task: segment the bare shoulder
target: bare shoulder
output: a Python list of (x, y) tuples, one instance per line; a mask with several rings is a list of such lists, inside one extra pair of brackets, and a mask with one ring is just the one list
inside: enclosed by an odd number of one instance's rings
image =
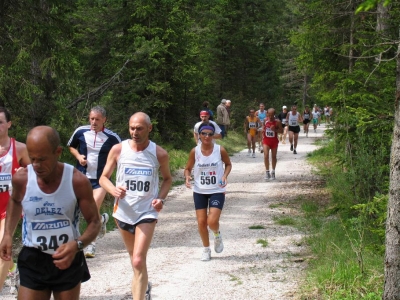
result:
[(27, 152), (26, 144), (21, 142), (15, 141), (15, 145), (17, 153), (17, 154), (21, 154), (20, 155), (26, 152)]
[(165, 149), (158, 145), (156, 145), (156, 152), (157, 158), (160, 162), (161, 161), (168, 159), (167, 160), (169, 159), (168, 153)]

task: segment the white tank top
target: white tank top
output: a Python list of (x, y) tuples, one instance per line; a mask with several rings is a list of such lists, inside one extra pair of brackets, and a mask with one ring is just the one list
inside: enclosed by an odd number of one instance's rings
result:
[(294, 115), (293, 116), (292, 112), (287, 113), (289, 114), (289, 126), (299, 126), (298, 119), (299, 114), (298, 112)]
[(153, 199), (158, 199), (159, 181), (158, 171), (160, 166), (156, 154), (156, 144), (151, 141), (146, 149), (142, 151), (136, 152), (132, 150), (129, 144), (129, 140), (122, 141), (122, 148), (118, 163), (116, 178), (116, 186), (127, 186), (126, 196), (122, 199), (116, 198), (114, 204), (114, 210), (113, 217), (125, 223), (133, 225), (144, 219), (148, 218), (157, 219), (158, 215), (157, 211), (151, 205)]
[(28, 180), (25, 195), (22, 201), (23, 212), (22, 237), (24, 246), (37, 248), (46, 253), (53, 254), (58, 247), (63, 244), (76, 239), (80, 236), (79, 229), (79, 209), (78, 202), (75, 195), (72, 182), (74, 167), (64, 163), (64, 168), (61, 182), (56, 191), (50, 194), (44, 193), (39, 187), (37, 183), (37, 178), (32, 165), (27, 165), (28, 175)]
[(208, 156), (204, 156), (201, 151), (201, 145), (196, 146), (195, 151), (194, 179), (194, 184), (193, 191), (197, 193), (206, 194), (225, 193), (225, 187), (221, 188), (219, 185), (224, 172), (223, 164), (222, 160), (221, 155), (220, 145), (214, 143), (212, 153)]
[(16, 153), (15, 140), (12, 138), (10, 138), (10, 146), (8, 150), (0, 159), (0, 193), (6, 193), (0, 196), (0, 200), (8, 201), (10, 194), (11, 196), (12, 186), (11, 181), (13, 172), (14, 174), (16, 170), (12, 170), (17, 166), (19, 166), (17, 161), (13, 161), (16, 157)]

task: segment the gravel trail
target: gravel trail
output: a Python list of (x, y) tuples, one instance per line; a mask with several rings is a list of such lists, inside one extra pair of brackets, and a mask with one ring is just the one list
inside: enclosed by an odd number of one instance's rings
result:
[[(152, 283), (152, 299), (163, 299), (167, 300), (184, 299), (297, 299), (299, 284), (304, 277), (304, 271), (307, 265), (307, 249), (302, 241), (305, 235), (294, 227), (277, 225), (273, 219), (288, 216), (295, 216), (300, 213), (296, 201), (300, 196), (306, 199), (315, 197), (321, 193), (320, 179), (312, 173), (312, 168), (306, 161), (306, 154), (316, 149), (315, 140), (323, 135), (324, 125), (318, 127), (316, 134), (311, 130), (307, 139), (301, 130), (296, 156), (289, 150), (290, 144), (279, 144), (276, 174), (277, 181), (264, 181), (265, 170), (262, 153), (256, 152), (256, 158), (247, 157), (247, 149), (231, 157), (233, 168), (228, 180), (225, 205), (220, 222), (220, 228), (225, 247), (223, 252), (219, 254), (214, 252), (211, 239), (212, 259), (208, 262), (200, 262), (201, 250), (201, 241), (198, 233), (192, 196), (192, 191), (183, 186), (174, 187), (168, 197), (166, 205), (161, 213), (147, 259), (149, 279)], [(97, 241), (96, 257), (87, 261), (93, 279), (82, 284), (81, 299), (86, 300), (98, 299), (113, 300), (132, 299), (130, 288), (132, 273), (128, 255), (117, 230), (108, 233), (104, 238)], [(3, 300), (16, 299), (8, 293), (9, 287), (5, 286), (0, 295)], [(256, 242), (261, 239), (267, 241), (267, 246), (263, 247)], [(264, 229), (252, 229), (248, 227), (261, 225)]]

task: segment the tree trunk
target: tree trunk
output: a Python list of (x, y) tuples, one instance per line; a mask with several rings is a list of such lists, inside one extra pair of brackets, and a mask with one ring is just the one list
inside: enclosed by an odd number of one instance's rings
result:
[(385, 278), (383, 300), (391, 300), (400, 299), (400, 214), (400, 111), (399, 107), (400, 93), (400, 59), (399, 55), (400, 51), (400, 43), (398, 49), (396, 63), (397, 61), (396, 74), (396, 93), (395, 106), (394, 125), (392, 141), (390, 167), (390, 180), (389, 197), (386, 226), (386, 236), (385, 269)]

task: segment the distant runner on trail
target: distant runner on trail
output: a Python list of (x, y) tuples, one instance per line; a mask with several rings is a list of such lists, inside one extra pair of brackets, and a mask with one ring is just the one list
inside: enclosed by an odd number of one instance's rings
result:
[(267, 110), (266, 112), (264, 103), (260, 103), (259, 106), (259, 110), (256, 111), (256, 115), (259, 119), (261, 124), (261, 126), (258, 131), (257, 136), (257, 138), (259, 146), (259, 150), (262, 154), (263, 152), (263, 143), (262, 145), (263, 135), (264, 124), (267, 114)]
[(216, 253), (222, 252), (224, 248), (219, 226), (219, 220), (225, 200), (225, 188), (227, 184), (227, 179), (232, 167), (227, 151), (221, 146), (212, 142), (212, 137), (215, 131), (214, 126), (205, 124), (200, 126), (199, 131), (202, 143), (191, 150), (187, 164), (184, 173), (186, 180), (186, 186), (191, 189), (191, 173), (194, 166), (194, 177), (193, 196), (199, 233), (204, 247), (202, 252), (201, 261), (209, 261), (211, 258), (211, 253), (208, 228), (213, 232), (214, 240), (214, 249)]
[(279, 141), (283, 142), (282, 143), (282, 144), (286, 144), (286, 138), (288, 130), (287, 121), (286, 116), (287, 118), (287, 108), (285, 105), (282, 107), (282, 111), (278, 116), (278, 118), (281, 122), (283, 129), (283, 133), (279, 134)]
[[(90, 181), (93, 189), (93, 195), (99, 211), (104, 199), (106, 192), (99, 184), (99, 179), (103, 171), (107, 158), (109, 152), (113, 146), (121, 141), (120, 137), (115, 133), (104, 126), (106, 119), (106, 110), (100, 106), (96, 106), (91, 109), (89, 116), (90, 125), (82, 126), (76, 129), (67, 144), (71, 153), (77, 160), (76, 168), (87, 176)], [(96, 244), (93, 242), (86, 247), (84, 252), (86, 257), (91, 258), (95, 257)], [(98, 238), (104, 237), (106, 231), (106, 227), (109, 217), (107, 213), (101, 214), (102, 222), (102, 227)]]
[(261, 123), (259, 119), (255, 114), (255, 110), (254, 109), (250, 109), (249, 111), (249, 115), (245, 118), (244, 127), (244, 131), (246, 135), (247, 141), (248, 152), (248, 156), (252, 155), (253, 158), (255, 158), (255, 154), (256, 140), (258, 133), (258, 129), (262, 127)]
[[(275, 117), (275, 109), (271, 108), (268, 111), (267, 117), (264, 128), (263, 146), (264, 148), (264, 162), (266, 170), (266, 174), (265, 179), (268, 180), (273, 179), (271, 180), (276, 180), (275, 174), (275, 170), (277, 162), (277, 153), (279, 141), (277, 135), (283, 132), (283, 128), (280, 120)], [(269, 153), (271, 150), (271, 159), (272, 169), (270, 174), (269, 165)]]
[[(10, 112), (5, 107), (0, 107), (0, 184), (2, 188), (0, 195), (0, 243), (4, 235), (6, 216), (6, 211), (12, 189), (11, 180), (16, 171), (20, 167), (26, 167), (30, 162), (27, 150), (26, 145), (9, 137), (8, 132), (12, 124)], [(14, 280), (17, 275), (17, 271), (12, 260), (8, 261), (0, 259), (0, 292), (3, 287), (5, 280), (10, 269), (14, 269), (10, 273), (10, 279)], [(11, 292), (14, 292), (16, 283), (12, 282)]]
[[(148, 282), (148, 277), (146, 261), (148, 251), (153, 236), (159, 213), (162, 209), (172, 183), (172, 178), (169, 167), (169, 161), (168, 152), (148, 139), (152, 126), (149, 116), (141, 111), (131, 116), (129, 122), (129, 131), (131, 138), (116, 145), (111, 149), (106, 165), (100, 179), (101, 186), (115, 198), (113, 218), (114, 217), (129, 255), (134, 274), (132, 282), (132, 294), (134, 299), (151, 299), (150, 292), (151, 286)], [(109, 179), (116, 166), (117, 168), (115, 186)], [(161, 172), (162, 180), (159, 188), (159, 171)]]
[(306, 134), (306, 137), (308, 137), (309, 128), (309, 124), (311, 120), (311, 112), (308, 105), (306, 105), (303, 114), (304, 133)]
[(200, 117), (201, 121), (195, 124), (193, 133), (194, 135), (194, 139), (196, 143), (197, 144), (201, 143), (198, 130), (201, 124), (208, 123), (213, 124), (213, 125), (215, 128), (215, 133), (212, 138), (213, 138), (213, 142), (215, 143), (215, 139), (220, 139), (222, 138), (221, 133), (222, 132), (218, 125), (213, 121), (209, 119), (210, 115), (208, 111), (204, 110), (200, 112)]
[(300, 124), (303, 120), (301, 114), (297, 111), (297, 107), (296, 105), (292, 105), (291, 110), (287, 115), (286, 119), (289, 126), (289, 141), (291, 145), (290, 147), (290, 151), (293, 151), (293, 154), (297, 154), (296, 148), (297, 148), (298, 137), (300, 130)]

